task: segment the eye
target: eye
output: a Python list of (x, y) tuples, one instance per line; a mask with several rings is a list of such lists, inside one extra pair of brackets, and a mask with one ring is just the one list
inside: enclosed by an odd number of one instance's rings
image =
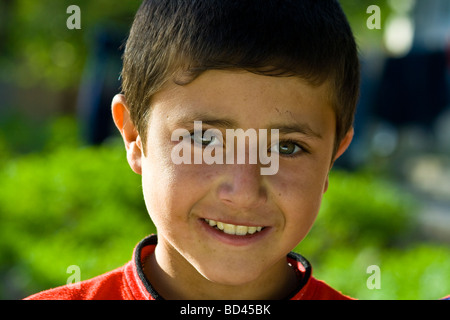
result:
[(203, 147), (214, 145), (221, 145), (221, 141), (215, 132), (210, 132), (213, 130), (207, 130), (209, 131), (204, 131), (200, 134), (201, 133), (194, 133), (196, 132), (191, 133), (191, 138), (194, 143)]
[(271, 152), (275, 152), (280, 154), (282, 155), (286, 155), (291, 156), (296, 154), (303, 150), (297, 143), (290, 141), (281, 141), (270, 149)]

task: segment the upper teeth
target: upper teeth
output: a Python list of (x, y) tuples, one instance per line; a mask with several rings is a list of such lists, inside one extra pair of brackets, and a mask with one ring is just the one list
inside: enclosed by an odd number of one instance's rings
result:
[(205, 219), (205, 220), (210, 226), (215, 227), (216, 227), (226, 233), (232, 235), (238, 235), (242, 236), (248, 234), (253, 234), (256, 232), (260, 232), (263, 228), (264, 227), (260, 227), (250, 226), (252, 227), (229, 224), (227, 224), (222, 222), (209, 219)]

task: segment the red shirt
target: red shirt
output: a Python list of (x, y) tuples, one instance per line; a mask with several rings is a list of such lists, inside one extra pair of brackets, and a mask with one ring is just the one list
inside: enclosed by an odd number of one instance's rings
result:
[[(154, 252), (157, 242), (157, 237), (153, 235), (146, 238), (139, 243), (134, 250), (133, 255), (133, 259), (123, 266), (107, 273), (79, 283), (60, 287), (41, 292), (26, 298), (26, 300), (154, 300), (163, 299), (156, 291), (144, 275), (142, 264), (145, 259)], [(311, 267), (308, 261), (300, 255), (295, 253), (290, 253), (286, 260), (295, 268), (301, 278), (297, 289), (288, 298), (291, 300), (350, 300), (351, 298), (340, 293), (321, 281), (317, 280), (311, 276)]]

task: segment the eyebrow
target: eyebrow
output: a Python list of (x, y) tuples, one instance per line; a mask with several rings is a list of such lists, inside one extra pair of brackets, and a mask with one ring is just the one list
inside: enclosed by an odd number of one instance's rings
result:
[(278, 129), (280, 134), (299, 133), (308, 137), (314, 138), (321, 139), (323, 138), (321, 134), (315, 131), (306, 123), (294, 123), (284, 124), (279, 123), (281, 124), (275, 124), (270, 126), (270, 129)]
[[(176, 120), (175, 124), (178, 126), (183, 126), (190, 125), (194, 123), (194, 121), (200, 121), (205, 124), (215, 127), (224, 128), (233, 128), (235, 129), (239, 127), (238, 123), (234, 120), (226, 118), (217, 118), (207, 113), (198, 112), (200, 113), (195, 113), (184, 116)], [(280, 134), (299, 133), (307, 137), (321, 139), (323, 138), (321, 134), (315, 131), (306, 123), (291, 122), (293, 123), (276, 123), (269, 126), (268, 130), (274, 129), (278, 129)]]
[(186, 116), (181, 117), (175, 121), (175, 125), (180, 126), (184, 126), (192, 124), (196, 121), (200, 121), (205, 124), (216, 127), (227, 128), (238, 128), (237, 122), (231, 119), (223, 118), (217, 118), (206, 113), (193, 113), (195, 114), (190, 114)]

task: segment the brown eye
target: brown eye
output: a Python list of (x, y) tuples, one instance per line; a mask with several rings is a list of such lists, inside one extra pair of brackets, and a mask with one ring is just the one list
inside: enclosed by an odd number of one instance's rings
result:
[(290, 141), (283, 141), (271, 148), (271, 152), (276, 152), (283, 155), (293, 155), (301, 151), (302, 149), (299, 145), (294, 142)]

